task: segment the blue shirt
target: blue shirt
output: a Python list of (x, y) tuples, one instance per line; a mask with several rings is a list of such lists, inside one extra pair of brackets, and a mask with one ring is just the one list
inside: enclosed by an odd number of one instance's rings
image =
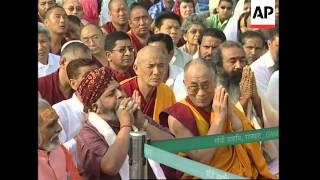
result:
[(148, 12), (152, 19), (155, 19), (156, 16), (162, 12), (162, 10), (163, 10), (165, 9), (163, 4), (162, 1), (163, 0), (160, 0), (160, 1), (149, 8)]

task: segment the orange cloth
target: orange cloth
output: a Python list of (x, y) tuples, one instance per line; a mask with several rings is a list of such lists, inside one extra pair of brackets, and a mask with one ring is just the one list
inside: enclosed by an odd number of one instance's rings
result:
[[(268, 168), (265, 158), (264, 158), (260, 148), (259, 142), (254, 143), (242, 144), (236, 145), (217, 148), (211, 160), (210, 165), (214, 167), (237, 175), (246, 177), (254, 179), (260, 178), (273, 179), (277, 179), (279, 178), (271, 174)], [(210, 126), (203, 116), (189, 103), (185, 100), (182, 100), (181, 103), (189, 107), (192, 111), (194, 117), (196, 121), (197, 127), (200, 135), (207, 135)], [(243, 113), (234, 106), (233, 105), (232, 111), (242, 122), (243, 130), (254, 130), (249, 121)], [(228, 119), (225, 128), (225, 132), (232, 132), (231, 122)], [(182, 179), (187, 178), (197, 178), (186, 174), (182, 175)], [(211, 114), (211, 118), (214, 118), (215, 114), (213, 111)]]
[[(160, 112), (166, 108), (171, 106), (176, 103), (175, 97), (173, 92), (166, 84), (162, 83), (160, 83), (157, 88), (156, 91), (156, 96), (154, 105), (153, 110), (153, 120), (159, 124), (159, 116)], [(121, 82), (120, 83), (124, 89), (127, 94), (129, 96), (133, 93), (134, 89), (130, 89), (130, 93), (128, 87), (130, 86), (127, 86), (124, 88), (124, 84), (126, 84), (130, 82), (131, 81), (135, 81), (137, 77), (133, 77), (125, 80)], [(139, 90), (138, 83), (137, 84), (135, 88)]]

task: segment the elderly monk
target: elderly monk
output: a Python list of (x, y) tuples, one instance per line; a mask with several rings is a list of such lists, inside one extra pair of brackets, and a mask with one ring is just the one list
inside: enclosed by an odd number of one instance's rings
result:
[(120, 82), (124, 80), (135, 76), (136, 75), (133, 69), (134, 57), (134, 49), (130, 40), (130, 38), (127, 33), (120, 31), (109, 33), (105, 39), (105, 43), (104, 44), (105, 48), (105, 52), (107, 56), (107, 59), (109, 63), (109, 67), (112, 71), (113, 75), (118, 82)]
[(121, 82), (123, 88), (127, 95), (131, 97), (136, 89), (141, 97), (141, 104), (142, 112), (152, 118), (158, 123), (159, 121), (159, 113), (164, 109), (170, 106), (175, 103), (175, 97), (171, 89), (166, 85), (162, 82), (164, 73), (168, 71), (168, 65), (167, 56), (161, 51), (159, 51), (159, 48), (152, 46), (146, 46), (139, 51), (134, 65), (134, 69), (137, 75), (137, 76), (127, 80)]
[(103, 24), (102, 31), (103, 29), (104, 33), (108, 34), (112, 32), (119, 31), (126, 32), (130, 30), (130, 28), (128, 24), (129, 15), (129, 11), (128, 6), (125, 0), (110, 0), (108, 5), (108, 9), (109, 9), (108, 13), (111, 17), (111, 22), (107, 22), (104, 26)]
[(75, 166), (72, 161), (72, 157), (66, 148), (62, 145), (60, 145), (59, 138), (58, 136), (61, 129), (60, 125), (58, 123), (58, 119), (59, 117), (56, 112), (52, 108), (48, 102), (41, 98), (39, 98), (38, 101), (38, 179), (41, 180), (80, 180), (79, 174)]
[[(139, 107), (139, 94), (135, 92), (133, 98), (127, 98), (119, 83), (112, 77), (112, 73), (108, 67), (104, 67), (90, 71), (81, 82), (77, 91), (83, 102), (85, 112), (88, 112), (88, 118), (76, 139), (77, 143), (78, 167), (80, 174), (83, 180), (129, 179), (129, 164), (128, 160), (129, 134), (133, 125), (139, 129), (144, 129), (151, 140), (169, 139), (173, 137), (168, 131), (168, 129), (162, 129), (151, 120), (146, 120), (147, 116), (143, 115)], [(148, 178), (165, 179), (164, 173), (158, 163), (148, 160)]]
[(89, 47), (92, 53), (93, 57), (93, 58), (96, 62), (98, 66), (98, 67), (107, 66), (108, 64), (108, 62), (105, 50), (104, 49), (105, 36), (102, 31), (97, 25), (91, 24), (87, 24), (81, 29), (80, 38), (83, 43)]
[(140, 3), (134, 2), (130, 7), (130, 12), (129, 25), (131, 29), (128, 33), (130, 37), (132, 44), (136, 51), (137, 52), (147, 44), (147, 41), (151, 33), (151, 25), (152, 21), (149, 15), (147, 10), (144, 5)]
[(42, 77), (38, 79), (38, 90), (43, 98), (47, 100), (50, 104), (54, 104), (67, 99), (71, 98), (73, 93), (73, 89), (71, 88), (69, 78), (68, 78), (66, 69), (68, 64), (72, 61), (76, 59), (82, 58), (87, 59), (91, 59), (91, 53), (89, 48), (81, 42), (75, 41), (71, 41), (63, 48), (62, 52), (59, 69), (55, 72), (49, 75)]
[(51, 36), (50, 52), (57, 55), (60, 55), (62, 45), (67, 42), (64, 37), (67, 31), (68, 26), (68, 22), (67, 15), (64, 9), (60, 6), (55, 5), (57, 6), (50, 7), (47, 11), (45, 15), (44, 23), (48, 28), (50, 32)]
[[(228, 94), (222, 86), (216, 87), (215, 77), (216, 77), (214, 70), (208, 65), (207, 61), (200, 59), (196, 59), (185, 65), (184, 82), (188, 95), (186, 98), (163, 111), (160, 115), (160, 124), (169, 127), (171, 132), (178, 138), (183, 138), (197, 136), (220, 134), (237, 131), (253, 130), (253, 128), (244, 114), (233, 105), (228, 99)], [(275, 179), (276, 177), (271, 174), (264, 158), (261, 152), (259, 143), (249, 143), (217, 148), (210, 148), (185, 152), (185, 156), (194, 160), (234, 174), (254, 179), (261, 178)], [(184, 174), (181, 178), (192, 178), (190, 175)]]

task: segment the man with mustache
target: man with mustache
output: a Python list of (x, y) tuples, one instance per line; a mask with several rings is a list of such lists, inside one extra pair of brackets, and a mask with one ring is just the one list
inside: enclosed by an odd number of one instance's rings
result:
[[(211, 63), (213, 63), (214, 52), (219, 45), (225, 41), (226, 41), (226, 37), (222, 31), (218, 29), (214, 28), (207, 28), (200, 37), (199, 40), (199, 47), (198, 51), (194, 54), (193, 59), (200, 58)], [(177, 101), (181, 100), (187, 96), (187, 92), (183, 83), (184, 73), (183, 71), (182, 73), (178, 75), (174, 84), (173, 89), (174, 92), (176, 96)]]
[(128, 31), (128, 35), (129, 35), (133, 46), (137, 52), (147, 44), (147, 41), (151, 33), (151, 23), (152, 21), (149, 15), (147, 9), (140, 3), (136, 3), (135, 1), (130, 7), (130, 16), (129, 21), (130, 31)]
[(129, 37), (127, 33), (121, 31), (117, 31), (111, 33), (106, 36), (104, 45), (105, 47), (105, 52), (109, 63), (109, 67), (112, 72), (115, 79), (119, 82), (123, 81), (124, 80), (135, 76), (136, 75), (133, 69), (134, 57), (134, 52), (135, 52)]
[(60, 55), (62, 45), (67, 42), (64, 37), (67, 30), (68, 22), (67, 15), (63, 7), (59, 6), (55, 5), (57, 6), (53, 6), (48, 9), (45, 15), (44, 23), (48, 28), (50, 32), (51, 35), (50, 52), (57, 55)]
[[(118, 82), (112, 77), (112, 73), (108, 67), (103, 67), (89, 72), (81, 82), (77, 91), (82, 100), (84, 107), (84, 111), (88, 113), (88, 120), (86, 120), (82, 129), (76, 138), (77, 143), (78, 165), (79, 172), (83, 180), (127, 179), (129, 179), (129, 164), (128, 160), (129, 138), (129, 133), (134, 124), (136, 128), (145, 130), (148, 136), (151, 140), (170, 139), (173, 137), (168, 130), (157, 125), (150, 119), (142, 113), (139, 107), (140, 98), (137, 92), (134, 92), (133, 98), (126, 98), (125, 93)], [(150, 160), (148, 160), (148, 178), (154, 178), (163, 179), (165, 178), (161, 167), (155, 162), (149, 164)]]
[(73, 163), (71, 155), (66, 148), (62, 145), (60, 145), (59, 138), (59, 134), (61, 130), (61, 127), (58, 122), (59, 117), (55, 111), (48, 102), (41, 98), (38, 98), (38, 180), (58, 180), (63, 179), (80, 180), (80, 177), (78, 171)]
[(243, 47), (246, 54), (246, 58), (248, 62), (247, 64), (249, 65), (256, 61), (259, 57), (265, 53), (265, 44), (263, 35), (259, 32), (255, 31), (247, 31), (241, 35), (241, 43)]
[(44, 23), (43, 22), (45, 18), (45, 14), (47, 10), (51, 7), (56, 5), (56, 1), (54, 0), (38, 0), (38, 22)]
[[(217, 85), (215, 72), (209, 62), (201, 59), (195, 59), (186, 64), (184, 71), (184, 84), (187, 90), (188, 96), (179, 102), (161, 112), (160, 117), (160, 124), (169, 128), (176, 138), (182, 138), (220, 134), (237, 131), (253, 130), (244, 114), (229, 100), (229, 94), (224, 87)], [(234, 145), (230, 146), (195, 150), (182, 153), (185, 156), (191, 159), (228, 172), (254, 179), (259, 178), (275, 179), (276, 177), (272, 175), (267, 167), (266, 162), (260, 150), (260, 144), (257, 142), (255, 143)], [(178, 173), (176, 178), (189, 179), (197, 178), (186, 173), (182, 175)]]
[(104, 26), (103, 24), (102, 31), (103, 29), (104, 33), (108, 34), (112, 32), (118, 31), (127, 32), (131, 29), (130, 28), (128, 24), (129, 15), (129, 11), (127, 3), (125, 0), (110, 0), (108, 6), (108, 13), (111, 17), (111, 22), (107, 22)]

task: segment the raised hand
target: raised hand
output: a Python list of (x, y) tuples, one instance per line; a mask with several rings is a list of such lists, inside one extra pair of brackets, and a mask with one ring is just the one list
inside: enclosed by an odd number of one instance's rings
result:
[(132, 125), (134, 120), (134, 118), (133, 114), (137, 109), (139, 105), (130, 98), (123, 98), (125, 99), (121, 100), (120, 104), (117, 110), (116, 109), (116, 113), (119, 119), (120, 123), (120, 125)]
[(215, 90), (214, 98), (213, 99), (212, 108), (214, 111), (216, 115), (215, 121), (217, 122), (215, 123), (220, 123), (225, 121), (227, 117), (227, 110), (228, 98), (228, 94), (225, 90), (225, 88), (223, 88), (220, 84)]
[(242, 99), (249, 100), (253, 95), (253, 81), (254, 77), (253, 73), (248, 65), (243, 68), (242, 77), (240, 83), (240, 98)]

